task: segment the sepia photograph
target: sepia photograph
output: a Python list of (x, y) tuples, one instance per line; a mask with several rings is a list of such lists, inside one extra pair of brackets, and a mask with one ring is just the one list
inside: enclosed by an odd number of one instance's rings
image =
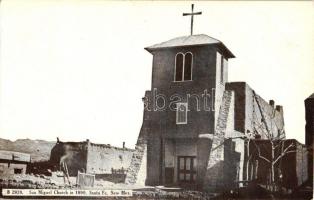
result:
[(287, 199), (309, 200), (313, 198), (314, 78), (314, 1), (133, 1), (79, 0), (0, 0), (0, 199), (123, 199), (127, 200), (180, 199), (214, 200), (223, 199)]

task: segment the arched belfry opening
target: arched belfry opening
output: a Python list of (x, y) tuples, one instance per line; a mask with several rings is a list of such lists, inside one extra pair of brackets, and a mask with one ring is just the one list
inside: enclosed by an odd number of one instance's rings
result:
[(193, 56), (191, 52), (188, 52), (184, 54), (180, 52), (181, 53), (176, 54), (175, 61), (175, 81), (188, 81), (192, 80), (192, 70), (193, 60)]
[(192, 64), (193, 58), (192, 53), (189, 52), (185, 54), (184, 63), (184, 78), (185, 82), (187, 80), (192, 80)]
[(178, 53), (176, 56), (175, 69), (175, 81), (182, 81), (183, 78), (182, 73), (183, 75), (183, 71), (184, 55), (182, 53)]

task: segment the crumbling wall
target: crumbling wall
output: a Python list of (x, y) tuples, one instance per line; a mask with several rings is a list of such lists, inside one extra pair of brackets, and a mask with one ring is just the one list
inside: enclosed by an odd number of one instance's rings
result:
[(204, 182), (204, 189), (209, 190), (217, 191), (218, 190), (222, 190), (224, 185), (223, 175), (224, 155), (224, 140), (226, 132), (228, 120), (228, 117), (231, 105), (233, 101), (233, 91), (225, 91), (222, 98), (222, 102), (219, 110), (219, 114), (217, 122), (216, 130), (212, 140), (212, 146), (210, 152), (209, 159), (206, 171), (206, 176)]
[(262, 98), (258, 95), (255, 92), (252, 88), (244, 82), (232, 82), (226, 84), (226, 90), (230, 90), (235, 92), (235, 101), (234, 130), (244, 133), (249, 137), (253, 137), (257, 136), (265, 139), (271, 137), (285, 138), (284, 124), (283, 111), (283, 107), (279, 105), (275, 106), (275, 102), (272, 100), (268, 103)]
[[(150, 130), (150, 115), (147, 113), (150, 111), (145, 110), (145, 106), (148, 106), (144, 104), (144, 109), (143, 122), (139, 135), (135, 149), (133, 153), (129, 168), (128, 169), (126, 177), (125, 183), (129, 184), (144, 185), (145, 185), (146, 181), (147, 173), (147, 144), (148, 134)], [(148, 98), (152, 95), (150, 91), (146, 91), (145, 96), (143, 99)]]
[(147, 143), (145, 142), (138, 144), (136, 147), (131, 160), (129, 168), (128, 167), (125, 183), (129, 184), (140, 185), (145, 185), (146, 177), (147, 156)]
[(274, 137), (279, 138), (285, 138), (284, 125), (283, 110), (282, 106), (277, 105), (275, 108), (275, 103), (272, 99), (269, 103), (262, 98), (258, 95), (247, 85), (246, 94), (247, 101), (246, 104), (246, 131), (250, 130), (249, 131), (255, 135), (258, 134), (265, 139)]

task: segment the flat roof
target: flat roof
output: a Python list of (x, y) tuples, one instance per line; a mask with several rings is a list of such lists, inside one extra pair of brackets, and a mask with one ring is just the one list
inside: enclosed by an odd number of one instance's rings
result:
[(19, 152), (12, 151), (0, 150), (0, 159), (5, 160), (16, 161), (25, 162), (29, 162), (31, 161), (31, 157), (30, 154)]

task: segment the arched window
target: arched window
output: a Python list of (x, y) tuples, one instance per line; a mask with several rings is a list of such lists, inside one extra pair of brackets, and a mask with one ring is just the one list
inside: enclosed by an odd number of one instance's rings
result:
[(176, 55), (175, 62), (175, 81), (185, 81), (192, 80), (192, 73), (193, 57), (192, 53), (188, 52), (184, 54), (183, 53), (179, 53)]
[(184, 55), (181, 53), (180, 53), (176, 55), (175, 70), (175, 81), (182, 81), (183, 75), (182, 77), (183, 71), (183, 61)]
[(192, 80), (192, 55), (189, 51), (188, 53), (186, 53), (184, 57), (185, 57), (184, 62), (184, 80)]

